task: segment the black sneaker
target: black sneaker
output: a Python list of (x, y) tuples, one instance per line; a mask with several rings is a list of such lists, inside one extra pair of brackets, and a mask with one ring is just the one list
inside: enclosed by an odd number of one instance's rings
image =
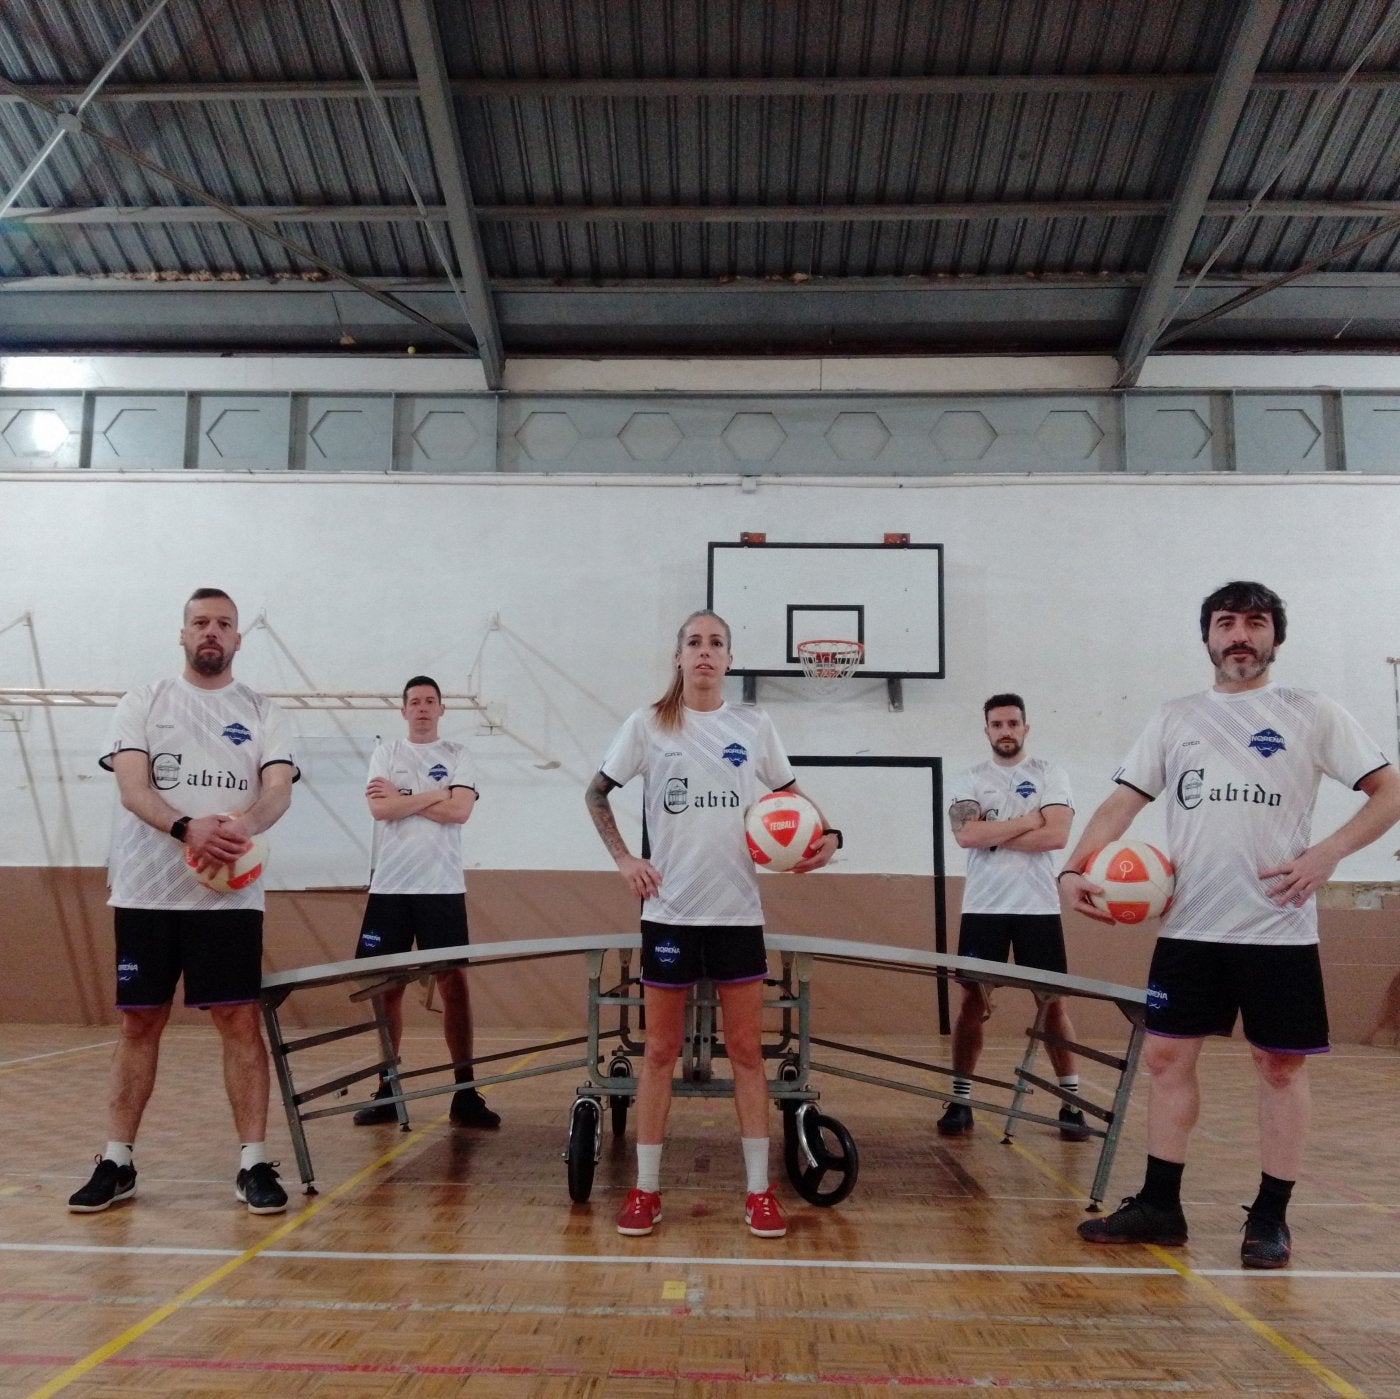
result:
[(453, 1096), (449, 1114), (451, 1121), (458, 1124), (483, 1129), (498, 1129), (501, 1122), (500, 1115), (491, 1109), (476, 1089), (459, 1089)]
[(1166, 1246), (1179, 1246), (1187, 1242), (1187, 1225), (1181, 1208), (1165, 1209), (1151, 1205), (1136, 1197), (1125, 1197), (1117, 1210), (1106, 1216), (1082, 1221), (1077, 1227), (1079, 1236), (1088, 1242), (1108, 1244), (1131, 1243), (1148, 1243)]
[(1291, 1258), (1291, 1233), (1286, 1221), (1245, 1208), (1247, 1217), (1243, 1227), (1244, 1237), (1241, 1244), (1241, 1261), (1245, 1268), (1274, 1269), (1286, 1266)]
[(1061, 1107), (1058, 1116), (1060, 1137), (1064, 1140), (1074, 1142), (1081, 1142), (1089, 1139), (1092, 1134), (1081, 1111), (1066, 1104)]
[(105, 1157), (97, 1157), (95, 1169), (89, 1181), (68, 1199), (69, 1212), (84, 1213), (104, 1211), (116, 1202), (129, 1198), (135, 1194), (136, 1170), (134, 1165), (121, 1165)]
[(971, 1109), (967, 1105), (955, 1102), (949, 1104), (944, 1114), (936, 1123), (938, 1134), (945, 1136), (960, 1136), (972, 1132), (974, 1125)]
[(370, 1101), (355, 1112), (352, 1119), (354, 1125), (361, 1126), (398, 1122), (397, 1107), (393, 1102), (385, 1103), (378, 1100), (394, 1096), (389, 1082), (381, 1082), (380, 1086), (372, 1096)]
[(238, 1172), (235, 1190), (237, 1199), (246, 1204), (250, 1213), (262, 1215), (280, 1213), (286, 1209), (288, 1198), (285, 1191), (278, 1183), (278, 1174), (274, 1167), (277, 1163), (262, 1162)]

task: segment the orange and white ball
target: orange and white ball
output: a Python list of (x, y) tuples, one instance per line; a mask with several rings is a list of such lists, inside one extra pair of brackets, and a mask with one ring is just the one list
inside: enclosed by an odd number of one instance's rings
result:
[(784, 873), (817, 852), (823, 834), (821, 816), (814, 805), (799, 794), (787, 792), (770, 792), (755, 802), (746, 815), (746, 832), (748, 847), (753, 860), (762, 869)]
[(262, 875), (267, 853), (267, 846), (263, 834), (257, 833), (252, 836), (247, 850), (230, 865), (219, 865), (203, 871), (199, 868), (199, 861), (187, 845), (184, 852), (185, 861), (197, 880), (208, 889), (221, 893), (241, 890), (256, 882)]
[(1165, 913), (1172, 903), (1175, 881), (1174, 868), (1166, 855), (1155, 847), (1143, 842), (1116, 841), (1094, 853), (1084, 871), (1084, 878), (1103, 889), (1101, 894), (1091, 896), (1091, 902), (1120, 924), (1137, 924)]

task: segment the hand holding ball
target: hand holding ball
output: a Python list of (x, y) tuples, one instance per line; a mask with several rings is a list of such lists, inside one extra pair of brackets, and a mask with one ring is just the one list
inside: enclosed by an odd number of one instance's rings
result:
[(1141, 842), (1115, 841), (1094, 853), (1083, 872), (1083, 877), (1103, 891), (1090, 897), (1090, 901), (1119, 924), (1137, 924), (1167, 912), (1174, 894), (1174, 869), (1169, 859), (1155, 847)]
[(205, 887), (215, 892), (224, 893), (242, 890), (255, 882), (261, 877), (267, 852), (266, 842), (262, 834), (256, 832), (251, 838), (245, 851), (231, 864), (217, 864), (201, 869), (199, 857), (186, 845), (184, 852), (185, 861), (198, 881)]
[(754, 861), (763, 870), (785, 872), (817, 853), (823, 837), (822, 819), (816, 807), (800, 794), (789, 792), (769, 792), (754, 803), (746, 817), (746, 834), (749, 851)]

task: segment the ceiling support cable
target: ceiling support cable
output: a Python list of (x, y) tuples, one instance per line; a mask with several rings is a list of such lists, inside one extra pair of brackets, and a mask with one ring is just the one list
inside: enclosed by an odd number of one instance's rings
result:
[(83, 92), (73, 110), (56, 113), (57, 128), (18, 178), (16, 182), (0, 201), (0, 218), (4, 217), (51, 155), (70, 133), (81, 129), (79, 118), (86, 107), (97, 97), (109, 77), (140, 39), (149, 26), (164, 8), (169, 0), (156, 0), (112, 54)]

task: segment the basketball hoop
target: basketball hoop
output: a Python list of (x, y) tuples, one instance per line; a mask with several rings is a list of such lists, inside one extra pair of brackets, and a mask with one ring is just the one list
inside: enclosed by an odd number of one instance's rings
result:
[(863, 657), (864, 645), (857, 641), (825, 639), (797, 642), (796, 652), (806, 677), (819, 683), (814, 687), (819, 695), (839, 692), (842, 682), (850, 678)]

